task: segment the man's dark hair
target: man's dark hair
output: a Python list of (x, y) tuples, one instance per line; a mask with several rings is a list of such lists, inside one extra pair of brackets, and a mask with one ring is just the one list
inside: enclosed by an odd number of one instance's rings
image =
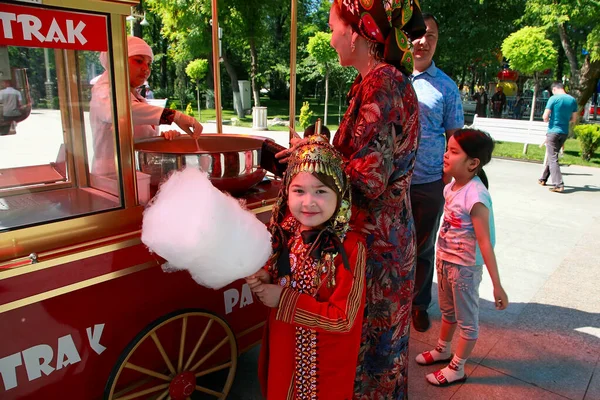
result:
[(558, 82), (553, 82), (551, 85), (551, 90), (557, 88), (555, 89), (560, 89), (564, 90), (564, 86), (562, 82), (560, 82), (556, 81)]
[(429, 13), (422, 13), (423, 21), (432, 20), (435, 22), (436, 27), (439, 31), (439, 23), (435, 16), (433, 14)]

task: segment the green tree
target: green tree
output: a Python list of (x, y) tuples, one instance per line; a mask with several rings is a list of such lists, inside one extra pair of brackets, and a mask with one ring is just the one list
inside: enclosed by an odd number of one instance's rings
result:
[(570, 70), (569, 91), (577, 100), (581, 110), (593, 93), (597, 82), (600, 77), (600, 3), (596, 0), (562, 0), (558, 1), (538, 0), (528, 0), (524, 20), (554, 30), (560, 38), (560, 44), (564, 51)]
[(435, 16), (439, 23), (439, 36), (435, 59), (436, 65), (455, 80), (460, 89), (469, 82), (471, 91), (477, 84), (484, 85), (494, 79), (501, 66), (500, 49), (503, 39), (516, 30), (515, 20), (524, 14), (526, 0), (430, 0), (421, 2), (423, 11), (431, 13)]
[(325, 80), (325, 95), (324, 118), (324, 124), (327, 125), (328, 106), (329, 88), (329, 80), (331, 71), (333, 66), (337, 61), (338, 57), (336, 52), (330, 45), (331, 37), (331, 33), (318, 32), (308, 40), (307, 50), (311, 57), (316, 60), (318, 68)]
[(196, 83), (197, 95), (197, 102), (198, 112), (200, 116), (200, 81), (204, 79), (208, 71), (208, 60), (204, 59), (195, 59), (188, 64), (185, 71), (188, 76)]
[(510, 64), (512, 68), (526, 74), (533, 75), (534, 79), (534, 87), (530, 119), (533, 120), (535, 107), (536, 95), (539, 89), (540, 72), (555, 66), (557, 59), (557, 52), (553, 45), (552, 41), (546, 38), (545, 29), (538, 27), (525, 27), (508, 36), (504, 41), (502, 45), (502, 51), (505, 57), (509, 59)]

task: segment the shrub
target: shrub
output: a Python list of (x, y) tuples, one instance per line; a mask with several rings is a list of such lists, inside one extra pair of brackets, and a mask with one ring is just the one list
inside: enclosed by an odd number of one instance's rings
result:
[(309, 102), (305, 101), (302, 106), (300, 110), (299, 123), (302, 129), (304, 129), (310, 125), (311, 125), (313, 116), (313, 112), (310, 109), (310, 107)]
[(175, 101), (172, 101), (169, 106), (169, 108), (173, 110), (177, 110), (178, 109), (177, 104)]
[(192, 107), (191, 103), (188, 103), (186, 107), (185, 112), (186, 115), (194, 117), (195, 116), (194, 111)]
[(594, 154), (596, 150), (600, 147), (600, 125), (594, 124), (582, 124), (574, 127), (574, 132), (577, 139), (579, 140), (581, 148), (581, 156), (584, 160), (589, 161)]

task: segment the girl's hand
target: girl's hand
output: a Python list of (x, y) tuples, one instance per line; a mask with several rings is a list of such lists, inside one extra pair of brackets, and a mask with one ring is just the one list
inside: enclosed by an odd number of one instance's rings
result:
[(254, 289), (262, 284), (270, 284), (271, 282), (271, 277), (268, 272), (264, 269), (261, 269), (254, 274), (245, 278), (251, 290), (254, 291)]
[(270, 284), (265, 284), (263, 283), (253, 290), (253, 291), (264, 305), (268, 307), (274, 308), (278, 307), (283, 287), (278, 285)]
[(502, 286), (498, 285), (500, 286), (495, 286), (493, 291), (494, 295), (496, 309), (498, 310), (502, 310), (506, 309), (509, 303), (508, 297)]

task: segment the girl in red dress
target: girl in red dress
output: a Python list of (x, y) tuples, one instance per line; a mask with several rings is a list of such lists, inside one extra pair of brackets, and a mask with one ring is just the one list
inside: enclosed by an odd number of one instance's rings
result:
[(350, 194), (348, 178), (343, 169), (341, 155), (321, 136), (314, 136), (290, 157), (282, 190), (274, 209), (270, 227), (273, 237), (273, 254), (265, 268), (246, 279), (252, 290), (266, 306), (271, 307), (259, 360), (259, 375), (263, 392), (268, 400), (303, 399), (350, 400), (353, 396), (353, 388), (361, 336), (365, 297), (365, 265), (366, 255), (364, 239), (361, 235), (348, 231), (350, 215)]

